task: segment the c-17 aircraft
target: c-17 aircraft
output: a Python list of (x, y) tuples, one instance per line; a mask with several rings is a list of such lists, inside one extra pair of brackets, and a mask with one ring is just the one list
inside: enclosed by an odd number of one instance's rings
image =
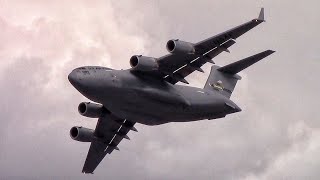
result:
[(113, 152), (113, 150), (119, 150), (118, 145), (123, 138), (128, 139), (127, 133), (131, 130), (136, 131), (135, 123), (139, 123), (150, 126), (163, 124), (171, 122), (187, 122), (208, 119), (210, 120), (215, 119), (222, 118), (229, 114), (242, 111), (230, 98), (238, 80), (242, 79), (237, 73), (268, 56), (276, 51), (268, 50), (225, 66), (221, 67), (213, 65), (211, 71), (204, 88), (199, 88), (180, 85), (176, 84), (180, 82), (188, 84), (185, 78), (195, 71), (203, 72), (201, 67), (208, 62), (214, 64), (212, 59), (224, 51), (229, 52), (228, 48), (235, 44), (235, 39), (252, 29), (264, 21), (264, 10), (262, 7), (259, 17), (227, 31), (197, 43), (191, 43), (182, 41), (177, 39), (168, 41), (166, 47), (170, 54), (158, 58), (148, 57), (138, 55), (130, 57), (130, 62), (131, 68), (126, 70), (115, 70), (110, 68), (95, 66), (87, 66), (74, 69), (68, 76), (70, 82), (82, 95), (97, 103), (85, 102), (79, 103), (78, 110), (81, 115), (91, 118), (99, 118), (95, 130), (82, 127), (72, 127), (70, 131), (70, 135), (72, 139), (82, 142), (91, 142), (89, 150), (82, 172), (85, 173), (92, 173), (105, 156)]

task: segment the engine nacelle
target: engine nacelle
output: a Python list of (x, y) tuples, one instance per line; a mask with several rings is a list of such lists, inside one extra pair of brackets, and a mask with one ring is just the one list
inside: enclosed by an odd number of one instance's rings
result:
[(193, 54), (195, 53), (195, 49), (193, 44), (191, 43), (178, 40), (169, 40), (167, 43), (166, 47), (169, 52), (175, 54)]
[(70, 129), (70, 137), (74, 140), (82, 142), (91, 142), (93, 140), (94, 136), (94, 130), (82, 127), (75, 126)]
[(92, 118), (99, 118), (102, 114), (104, 109), (103, 105), (99, 104), (92, 103), (88, 102), (83, 102), (81, 103), (80, 103), (78, 107), (78, 111), (81, 115)]
[(153, 71), (158, 70), (158, 64), (155, 58), (151, 57), (149, 57), (138, 55), (140, 56), (135, 55), (137, 56), (132, 56), (130, 59), (130, 64), (133, 70), (138, 71)]

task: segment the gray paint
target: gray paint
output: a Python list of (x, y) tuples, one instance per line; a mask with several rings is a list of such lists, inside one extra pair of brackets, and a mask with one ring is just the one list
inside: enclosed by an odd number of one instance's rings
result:
[(128, 119), (132, 121), (148, 125), (157, 125), (169, 122), (176, 122), (197, 120), (206, 119), (213, 119), (217, 113), (225, 111), (225, 115), (231, 113), (236, 112), (236, 110), (232, 111), (224, 108), (226, 103), (236, 106), (230, 99), (214, 91), (191, 87), (170, 84), (161, 79), (156, 78), (152, 79), (143, 79), (149, 74), (143, 74), (135, 75), (129, 70), (106, 70), (100, 67), (81, 67), (81, 69), (76, 69), (68, 76), (70, 81), (76, 89), (85, 96), (93, 101), (103, 104), (106, 109), (123, 119)]
[[(2, 99), (1, 108), (0, 173), (2, 178), (15, 179), (126, 179), (162, 179), (166, 177), (170, 179), (251, 179), (319, 179), (319, 150), (318, 146), (319, 116), (317, 112), (319, 85), (314, 83), (319, 75), (318, 31), (319, 1), (311, 0), (307, 2), (277, 1), (200, 1), (196, 3), (183, 1), (141, 1), (131, 2), (115, 1), (110, 7), (111, 1), (80, 1), (76, 3), (69, 1), (12, 1), (2, 1), (1, 10), (1, 47), (0, 76)], [(177, 38), (192, 42), (205, 38), (229, 28), (255, 16), (261, 6), (266, 6), (267, 22), (245, 36), (237, 40), (237, 44), (230, 48), (231, 54), (224, 53), (214, 60), (220, 65), (228, 64), (240, 58), (268, 48), (276, 49), (277, 53), (269, 61), (264, 61), (241, 73), (243, 80), (238, 82), (236, 90), (231, 97), (244, 111), (217, 121), (202, 121), (190, 123), (171, 123), (161, 126), (148, 127), (143, 125), (136, 125), (140, 133), (129, 132), (132, 141), (122, 141), (119, 147), (121, 151), (106, 157), (97, 170), (95, 175), (90, 177), (79, 174), (89, 145), (75, 142), (68, 137), (70, 126), (79, 125), (94, 128), (96, 120), (83, 117), (77, 113), (76, 106), (82, 101), (89, 101), (70, 85), (66, 77), (74, 67), (92, 64), (106, 66), (118, 69), (129, 66), (128, 61), (131, 55), (140, 53), (150, 56), (158, 56), (166, 53), (165, 44), (168, 39)], [(205, 74), (195, 72), (186, 79), (194, 86), (202, 87), (210, 71), (210, 65), (204, 65)], [(85, 39), (99, 44), (92, 49)], [(114, 33), (115, 22), (120, 30)]]
[[(99, 117), (97, 125), (94, 133), (86, 128), (76, 127), (71, 128), (70, 133), (72, 139), (83, 142), (88, 142), (88, 139), (92, 139), (90, 147), (82, 172), (85, 173), (92, 173), (106, 155), (112, 153), (113, 150), (119, 150), (118, 145), (130, 130), (137, 123), (151, 126), (165, 124), (171, 122), (184, 122), (197, 121), (205, 119), (211, 120), (225, 117), (226, 115), (242, 111), (234, 102), (229, 99), (235, 87), (237, 81), (241, 79), (237, 73), (275, 52), (269, 50), (222, 67), (213, 66), (204, 89), (194, 87), (175, 85), (177, 81), (188, 83), (184, 78), (194, 71), (201, 67), (205, 62), (212, 62), (211, 59), (223, 51), (229, 52), (226, 48), (235, 43), (225, 44), (247, 32), (264, 21), (264, 9), (262, 8), (260, 12), (259, 17), (241, 25), (200, 42), (194, 45), (190, 43), (178, 40), (169, 40), (170, 48), (167, 50), (173, 54), (164, 56), (156, 60), (156, 58), (140, 56), (134, 56), (130, 59), (131, 69), (125, 70), (114, 70), (110, 68), (95, 66), (87, 66), (74, 69), (68, 76), (70, 83), (84, 96), (93, 101), (103, 105), (88, 103), (80, 103), (78, 109), (81, 115), (89, 117)], [(217, 53), (213, 56), (207, 56), (215, 51)]]

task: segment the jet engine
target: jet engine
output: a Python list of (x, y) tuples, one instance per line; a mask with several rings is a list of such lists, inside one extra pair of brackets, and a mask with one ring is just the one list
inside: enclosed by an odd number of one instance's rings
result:
[(80, 103), (78, 107), (78, 111), (81, 115), (92, 118), (99, 118), (103, 112), (104, 108), (103, 105), (87, 102), (83, 102), (81, 103)]
[(188, 42), (181, 41), (177, 39), (178, 40), (169, 40), (167, 43), (166, 47), (169, 52), (175, 54), (193, 54), (195, 53), (195, 49), (193, 44)]
[(70, 129), (70, 137), (74, 140), (82, 142), (91, 142), (94, 137), (94, 130), (82, 127), (75, 126)]
[(155, 58), (151, 57), (149, 57), (138, 55), (140, 56), (136, 55), (130, 58), (130, 64), (133, 70), (138, 71), (153, 71), (158, 70), (158, 64)]

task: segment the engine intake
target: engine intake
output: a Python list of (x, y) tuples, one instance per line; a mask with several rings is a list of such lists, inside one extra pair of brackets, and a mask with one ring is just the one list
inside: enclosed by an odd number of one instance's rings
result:
[(82, 142), (91, 142), (94, 137), (94, 130), (82, 127), (75, 126), (70, 129), (70, 137), (74, 140)]
[(149, 57), (138, 55), (140, 56), (136, 55), (130, 58), (130, 64), (133, 70), (138, 71), (153, 71), (158, 70), (158, 64), (155, 58), (151, 57)]
[(178, 40), (169, 40), (167, 43), (166, 47), (168, 51), (169, 52), (175, 54), (193, 54), (195, 53), (195, 49), (193, 44), (191, 43)]
[(92, 118), (99, 118), (102, 114), (104, 110), (104, 109), (103, 105), (87, 102), (84, 102), (80, 103), (78, 107), (78, 111), (81, 115)]

